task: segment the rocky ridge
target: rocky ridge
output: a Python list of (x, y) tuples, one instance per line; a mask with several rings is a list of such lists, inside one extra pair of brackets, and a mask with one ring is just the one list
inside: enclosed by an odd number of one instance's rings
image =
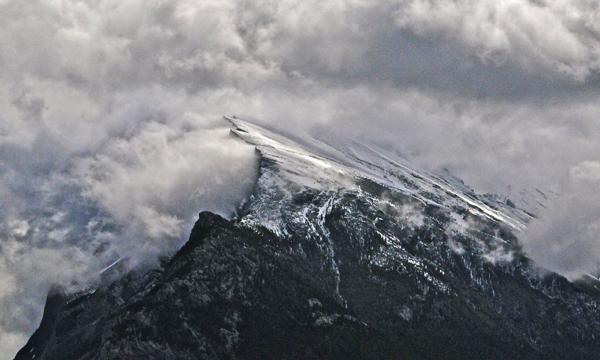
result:
[(495, 359), (518, 358), (545, 359), (593, 359), (600, 350), (599, 291), (595, 283), (573, 283), (560, 276), (540, 270), (520, 249), (517, 238), (533, 214), (495, 196), (480, 196), (454, 177), (433, 175), (414, 168), (403, 158), (373, 145), (350, 142), (334, 145), (320, 138), (293, 139), (230, 116), (232, 134), (256, 146), (260, 156), (260, 173), (253, 191), (235, 219), (227, 220), (208, 212), (201, 213), (187, 244), (157, 270), (133, 272), (85, 293), (66, 295), (57, 290), (50, 293), (41, 326), (16, 359), (115, 358), (174, 359), (387, 359)]

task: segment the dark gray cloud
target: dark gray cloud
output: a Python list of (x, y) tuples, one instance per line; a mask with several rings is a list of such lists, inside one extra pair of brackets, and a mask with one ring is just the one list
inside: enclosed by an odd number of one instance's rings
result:
[(197, 210), (208, 209), (230, 215), (245, 194), (255, 172), (253, 149), (230, 139), (220, 117), (231, 113), (256, 119), (291, 132), (332, 131), (383, 143), (429, 168), (447, 167), (482, 191), (509, 192), (518, 201), (523, 189), (539, 188), (560, 194), (522, 239), (531, 256), (545, 266), (573, 277), (595, 270), (600, 243), (596, 236), (599, 183), (595, 175), (600, 147), (599, 92), (600, 8), (594, 0), (482, 0), (297, 1), (244, 0), (210, 1), (180, 0), (24, 1), (0, 0), (0, 233), (0, 347), (9, 359), (38, 322), (46, 289), (53, 281), (76, 287), (91, 281), (96, 271), (118, 256), (129, 256), (135, 265), (177, 248)]

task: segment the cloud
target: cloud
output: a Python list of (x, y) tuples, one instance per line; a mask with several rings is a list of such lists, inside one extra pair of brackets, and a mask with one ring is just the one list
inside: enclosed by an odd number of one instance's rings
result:
[(398, 12), (397, 23), (421, 36), (438, 36), (457, 43), (476, 54), (484, 60), (500, 64), (511, 62), (526, 69), (531, 72), (543, 75), (550, 71), (550, 76), (563, 75), (578, 81), (584, 81), (593, 72), (598, 71), (600, 51), (599, 51), (597, 19), (599, 8), (595, 1), (524, 1), (520, 0), (492, 1), (459, 0), (449, 1), (423, 0), (407, 0)]
[(257, 169), (253, 149), (229, 137), (220, 115), (235, 113), (290, 132), (329, 132), (376, 142), (403, 153), (426, 168), (446, 167), (482, 191), (510, 192), (517, 203), (525, 197), (523, 189), (557, 189), (562, 193), (523, 240), (531, 256), (547, 267), (574, 276), (593, 269), (598, 246), (593, 233), (598, 220), (596, 179), (600, 132), (598, 96), (599, 6), (593, 0), (531, 0), (479, 1), (464, 0), (308, 1), (178, 0), (0, 1), (0, 220), (0, 350), (11, 355), (37, 325), (48, 286), (56, 282), (75, 288), (92, 281), (97, 271), (119, 257), (129, 257), (132, 264), (148, 263), (180, 246), (196, 213), (204, 209), (231, 215), (247, 192)]
[(68, 287), (74, 285), (89, 276), (90, 266), (93, 262), (88, 255), (78, 249), (68, 246), (64, 246), (55, 249), (32, 247), (13, 238), (3, 238), (0, 247), (2, 254), (0, 261), (0, 307), (2, 315), (0, 319), (0, 343), (7, 359), (12, 357), (25, 342), (33, 324), (39, 321), (43, 305), (37, 297), (48, 291), (50, 285), (54, 283), (60, 283)]
[(149, 258), (172, 251), (181, 245), (181, 240), (187, 236), (195, 216), (200, 210), (209, 209), (225, 216), (231, 216), (240, 202), (245, 198), (254, 184), (256, 156), (251, 146), (231, 139), (227, 128), (222, 126), (211, 128), (197, 126), (208, 122), (192, 114), (184, 114), (182, 118), (166, 124), (148, 121), (132, 138), (112, 138), (92, 156), (77, 159), (73, 167), (72, 174), (83, 190), (83, 196), (93, 199), (119, 224), (128, 224), (120, 231), (127, 234), (137, 234), (145, 240), (140, 244), (140, 238), (125, 238), (116, 245), (119, 253), (142, 258)]
[(600, 161), (584, 161), (570, 168), (569, 174), (561, 188), (561, 196), (550, 204), (550, 208), (539, 221), (534, 223), (523, 240), (525, 249), (536, 261), (550, 270), (558, 272), (572, 279), (576, 279), (586, 274), (596, 274), (600, 267), (600, 210), (598, 206), (600, 199)]

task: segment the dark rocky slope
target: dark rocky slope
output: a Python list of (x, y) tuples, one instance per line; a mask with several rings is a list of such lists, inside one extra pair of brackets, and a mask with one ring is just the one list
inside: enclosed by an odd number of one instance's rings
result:
[[(333, 169), (329, 158), (303, 152), (303, 147), (265, 132), (256, 133), (256, 128), (237, 123), (236, 133), (256, 145), (262, 156), (259, 178), (253, 193), (236, 219), (229, 221), (208, 212), (201, 213), (187, 244), (159, 269), (145, 273), (133, 272), (114, 282), (82, 294), (64, 295), (55, 290), (49, 297), (41, 326), (16, 359), (438, 359), (597, 359), (600, 352), (600, 330), (599, 293), (594, 284), (572, 283), (556, 274), (543, 274), (520, 250), (515, 234), (515, 223), (498, 211), (503, 206), (488, 200), (489, 208), (474, 197), (436, 183), (428, 188), (424, 174), (382, 171), (399, 181), (396, 187), (375, 176), (348, 174), (347, 164)], [(270, 142), (258, 138), (266, 133)]]

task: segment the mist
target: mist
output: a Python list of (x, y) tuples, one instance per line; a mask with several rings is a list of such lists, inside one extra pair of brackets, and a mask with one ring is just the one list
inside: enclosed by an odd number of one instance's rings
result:
[(234, 114), (297, 134), (325, 131), (376, 142), (399, 151), (421, 166), (435, 171), (445, 167), (479, 191), (510, 195), (518, 205), (523, 191), (541, 190), (548, 198), (528, 232), (518, 235), (530, 257), (545, 267), (573, 279), (598, 270), (600, 205), (599, 138), (600, 5), (591, 0), (538, 0), (474, 1), (470, 0), (308, 1), (112, 1), (28, 1), (2, 0), (0, 8), (0, 170), (0, 358), (12, 358), (38, 324), (48, 288), (55, 283), (71, 289), (83, 289), (104, 266), (124, 256), (133, 266), (155, 262), (158, 256), (174, 252), (185, 240), (199, 210), (212, 210), (230, 218), (251, 187), (257, 172), (255, 149), (230, 137), (221, 115)]

